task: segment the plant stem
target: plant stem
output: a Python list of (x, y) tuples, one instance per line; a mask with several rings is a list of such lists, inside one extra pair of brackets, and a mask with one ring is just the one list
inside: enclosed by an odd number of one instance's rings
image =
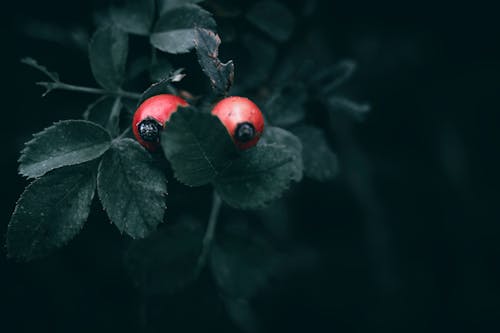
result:
[(86, 93), (102, 95), (108, 95), (121, 97), (133, 99), (140, 99), (141, 95), (137, 93), (120, 90), (115, 91), (111, 91), (103, 89), (90, 87), (79, 86), (65, 83), (61, 82), (52, 82), (48, 83), (44, 82), (41, 82), (40, 85), (48, 86), (46, 85), (50, 83), (50, 90), (58, 89), (62, 90), (82, 92)]
[(202, 246), (201, 254), (198, 258), (197, 264), (195, 270), (195, 275), (197, 278), (205, 266), (215, 237), (215, 233), (218, 217), (222, 202), (218, 194), (214, 190), (213, 197), (212, 206), (208, 223), (206, 231), (203, 239)]

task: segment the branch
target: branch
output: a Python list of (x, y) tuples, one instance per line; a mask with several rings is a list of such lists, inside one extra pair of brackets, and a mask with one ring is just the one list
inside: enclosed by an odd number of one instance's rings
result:
[(219, 213), (222, 202), (218, 194), (214, 190), (213, 197), (212, 206), (207, 228), (203, 240), (201, 253), (198, 259), (197, 264), (195, 270), (195, 278), (199, 276), (206, 264), (215, 236), (215, 232)]
[(65, 83), (61, 81), (58, 74), (54, 72), (50, 72), (47, 68), (39, 64), (35, 59), (27, 57), (22, 59), (21, 58), (21, 62), (38, 70), (44, 74), (53, 81), (51, 82), (37, 82), (36, 84), (44, 87), (46, 90), (41, 96), (45, 96), (52, 91), (57, 89), (62, 90), (74, 91), (102, 95), (106, 95), (134, 99), (138, 100), (141, 96), (141, 94), (121, 90), (113, 91), (98, 88), (90, 87), (79, 86)]

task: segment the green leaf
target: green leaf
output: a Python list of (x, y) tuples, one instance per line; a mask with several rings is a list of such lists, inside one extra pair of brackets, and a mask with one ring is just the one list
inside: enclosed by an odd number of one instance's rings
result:
[(128, 51), (128, 35), (123, 31), (117, 27), (112, 25), (108, 25), (100, 28), (95, 32), (89, 44), (89, 56), (92, 73), (97, 82), (104, 88), (111, 91), (118, 90), (124, 81), (125, 75), (126, 63)]
[(300, 139), (292, 133), (288, 131), (278, 127), (267, 126), (265, 131), (259, 142), (260, 145), (269, 145), (273, 144), (282, 146), (284, 150), (287, 149), (290, 153), (294, 155), (295, 164), (294, 173), (291, 178), (298, 183), (302, 178), (303, 168), (302, 153), (303, 147)]
[(242, 298), (225, 297), (223, 300), (225, 307), (230, 318), (233, 322), (242, 332), (247, 333), (253, 333), (262, 332), (262, 329), (256, 313), (248, 299)]
[(173, 82), (178, 82), (182, 80), (186, 75), (182, 73), (183, 69), (182, 68), (173, 72), (167, 77), (158, 82), (154, 83), (143, 92), (137, 104), (138, 107), (141, 104), (147, 99), (153, 96), (161, 94), (176, 94), (175, 88), (170, 84)]
[(203, 231), (199, 222), (189, 218), (183, 218), (174, 223), (165, 226), (145, 239), (137, 240), (132, 242), (124, 257), (125, 265), (136, 285), (142, 289), (146, 294), (173, 293), (182, 289), (195, 279), (195, 269), (202, 245)]
[(150, 155), (135, 141), (131, 139), (114, 140), (112, 147), (103, 157), (99, 166), (97, 181), (97, 187), (100, 200), (110, 219), (121, 232), (125, 232), (133, 238), (143, 238), (156, 229), (157, 225), (163, 221), (165, 208), (166, 180), (164, 173), (155, 166)]
[(182, 6), (173, 8), (173, 9), (165, 12), (159, 19), (155, 27), (154, 32), (151, 36), (150, 41), (152, 45), (162, 51), (175, 54), (180, 53), (187, 53), (195, 46), (194, 42), (195, 38), (195, 27), (212, 30), (216, 28), (216, 24), (210, 13), (197, 5), (193, 4), (187, 4)]
[(242, 152), (239, 158), (233, 161), (231, 165), (219, 176), (216, 178), (215, 185), (217, 191), (223, 200), (232, 207), (246, 209), (263, 207), (271, 201), (280, 197), (285, 190), (289, 187), (292, 180), (297, 180), (302, 171), (302, 162), (295, 152), (281, 145), (276, 145), (259, 145), (251, 149)]
[(302, 152), (303, 154), (304, 171), (306, 176), (319, 181), (327, 181), (335, 178), (339, 171), (339, 163), (336, 155), (329, 146), (324, 133), (321, 129), (313, 126), (304, 125), (293, 129), (293, 131), (301, 140), (304, 148)]
[(244, 82), (240, 81), (238, 83), (238, 87), (242, 89), (249, 89), (254, 88), (267, 81), (270, 75), (273, 71), (273, 67), (276, 61), (277, 55), (277, 49), (274, 43), (253, 34), (246, 34), (241, 39), (242, 43), (245, 48), (245, 51), (238, 63), (238, 75), (245, 78)]
[(281, 3), (276, 1), (263, 0), (258, 2), (247, 12), (246, 17), (249, 21), (262, 31), (266, 33), (279, 42), (283, 42), (289, 39), (293, 31), (295, 23), (295, 18), (288, 8)]
[(286, 85), (274, 93), (268, 100), (264, 108), (263, 108), (269, 120), (273, 125), (287, 127), (302, 121), (305, 117), (305, 111), (304, 104), (307, 99), (306, 87), (302, 83), (294, 82)]
[(151, 61), (149, 56), (139, 56), (131, 61), (127, 67), (127, 71), (125, 81), (130, 82), (134, 81), (137, 78), (143, 73), (148, 71), (150, 69), (151, 65)]
[(7, 245), (9, 256), (24, 260), (28, 260), (48, 255), (51, 251), (65, 244), (79, 233), (88, 217), (95, 189), (95, 163), (80, 165), (57, 169), (28, 185), (18, 201), (10, 221), (7, 234)]
[(153, 82), (157, 82), (161, 81), (170, 76), (170, 73), (173, 71), (173, 67), (171, 63), (166, 58), (157, 56), (153, 60), (150, 69), (150, 75), (151, 79)]
[(182, 6), (186, 4), (194, 4), (199, 3), (205, 1), (203, 0), (158, 0), (158, 4), (159, 10), (160, 15), (166, 12), (167, 11), (174, 9), (173, 8)]
[(356, 70), (357, 66), (355, 62), (351, 60), (344, 60), (333, 65), (326, 67), (327, 68), (322, 67), (317, 70), (317, 74), (314, 75), (310, 78), (311, 82), (321, 95), (328, 96), (331, 94), (340, 86), (350, 79)]
[(155, 12), (155, 0), (126, 0), (115, 3), (111, 8), (110, 12), (112, 20), (118, 27), (131, 34), (144, 35), (149, 35), (154, 20)]
[(211, 252), (210, 262), (213, 276), (216, 283), (226, 297), (250, 299), (260, 290), (268, 286), (272, 276), (278, 273), (282, 259), (282, 254), (273, 247), (273, 243), (255, 230), (250, 228), (248, 223), (242, 219), (229, 224), (223, 229), (219, 233), (217, 240)]
[(42, 131), (34, 135), (33, 139), (25, 144), (25, 148), (21, 152), (19, 171), (21, 175), (30, 178), (35, 178), (41, 176), (51, 170), (64, 166), (79, 164), (85, 162), (98, 158), (110, 147), (111, 142), (111, 138), (108, 132), (101, 127), (91, 122), (83, 120), (68, 120), (58, 122)]
[(362, 121), (366, 115), (371, 109), (370, 104), (359, 103), (343, 97), (337, 96), (332, 96), (326, 100), (326, 104), (328, 108), (330, 113), (335, 113), (339, 112), (348, 114), (357, 120)]
[(164, 131), (162, 132), (161, 145), (166, 156), (170, 162), (174, 171), (175, 177), (181, 182), (190, 186), (198, 186), (206, 184), (210, 182), (224, 171), (231, 164), (231, 159), (236, 153), (236, 149), (226, 129), (217, 117), (207, 113), (203, 113), (189, 107), (187, 108), (181, 108), (171, 116), (170, 120), (166, 123)]
[(95, 123), (106, 128), (110, 132), (112, 136), (116, 136), (119, 131), (119, 120), (120, 114), (122, 107), (121, 98), (119, 97), (115, 98), (106, 96), (103, 96), (87, 107), (87, 108), (83, 115), (84, 119)]
[(218, 50), (221, 43), (220, 37), (212, 31), (196, 28), (195, 31), (195, 45), (199, 63), (203, 71), (209, 79), (213, 89), (218, 94), (226, 96), (233, 83), (234, 79), (234, 64), (231, 60), (223, 64), (218, 58)]

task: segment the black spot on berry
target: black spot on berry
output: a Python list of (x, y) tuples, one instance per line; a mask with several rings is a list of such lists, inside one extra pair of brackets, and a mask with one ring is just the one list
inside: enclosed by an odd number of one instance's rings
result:
[(142, 139), (147, 142), (159, 142), (160, 132), (163, 128), (161, 124), (160, 124), (155, 120), (151, 118), (146, 118), (137, 125), (139, 134)]
[(244, 122), (237, 125), (235, 133), (235, 139), (240, 142), (247, 142), (253, 139), (255, 135), (255, 128), (251, 123), (247, 122)]

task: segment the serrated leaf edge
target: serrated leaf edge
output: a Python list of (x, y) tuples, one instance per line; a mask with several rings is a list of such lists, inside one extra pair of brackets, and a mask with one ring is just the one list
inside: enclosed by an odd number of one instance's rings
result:
[[(36, 179), (41, 177), (51, 171), (62, 167), (82, 164), (99, 158), (104, 155), (111, 146), (112, 138), (107, 130), (98, 124), (87, 120), (77, 119), (79, 120), (62, 120), (55, 122), (51, 125), (36, 133), (32, 134), (32, 138), (24, 144), (24, 148), (20, 151), (20, 156), (17, 161), (19, 163), (18, 172), (21, 176), (25, 177), (28, 179)], [(39, 137), (46, 131), (62, 123), (69, 123), (71, 122), (84, 122), (90, 124), (99, 128), (108, 134), (110, 140), (110, 145), (107, 150), (102, 153), (98, 156), (93, 159), (88, 160), (70, 164), (66, 164), (56, 168), (48, 171), (41, 175), (36, 176), (32, 176), (25, 173), (21, 170), (21, 164), (24, 160), (23, 158), (25, 154), (29, 152), (31, 148), (30, 145)]]

